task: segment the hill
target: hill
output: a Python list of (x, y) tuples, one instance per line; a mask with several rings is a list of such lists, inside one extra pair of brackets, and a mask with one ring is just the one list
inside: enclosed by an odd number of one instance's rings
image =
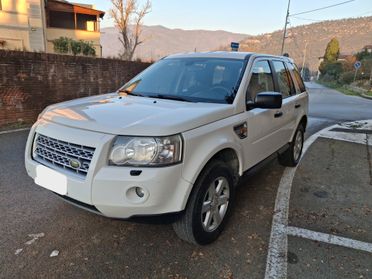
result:
[[(171, 29), (161, 26), (144, 26), (142, 36), (144, 43), (138, 47), (135, 56), (145, 60), (157, 60), (167, 55), (181, 52), (200, 51), (206, 51), (218, 49), (228, 44), (232, 41), (239, 41), (249, 36), (245, 34), (240, 34), (223, 31), (189, 30), (175, 29)], [(117, 56), (121, 48), (121, 45), (118, 39), (119, 32), (115, 27), (101, 28), (101, 43), (104, 57), (113, 56)]]
[[(309, 68), (314, 71), (318, 69), (318, 58), (323, 56), (327, 43), (335, 36), (340, 42), (341, 53), (348, 54), (358, 52), (366, 45), (372, 45), (372, 17), (361, 17), (359, 18), (353, 18), (338, 20), (326, 21), (305, 25), (295, 27), (288, 30), (284, 53), (285, 51), (293, 58), (299, 66), (302, 64), (305, 46), (307, 45), (306, 63)], [(271, 54), (279, 54), (281, 49), (281, 43), (283, 34), (281, 30), (274, 32), (257, 36), (252, 36), (241, 41), (241, 51), (248, 51), (261, 52)]]

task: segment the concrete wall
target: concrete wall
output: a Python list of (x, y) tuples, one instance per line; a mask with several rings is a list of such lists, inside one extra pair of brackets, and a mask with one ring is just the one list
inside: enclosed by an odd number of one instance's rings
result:
[(38, 115), (47, 105), (71, 99), (110, 92), (114, 91), (138, 73), (145, 69), (150, 64), (108, 59), (81, 57), (74, 57), (74, 56), (0, 50), (0, 127), (11, 125), (18, 123), (31, 123), (35, 121)]

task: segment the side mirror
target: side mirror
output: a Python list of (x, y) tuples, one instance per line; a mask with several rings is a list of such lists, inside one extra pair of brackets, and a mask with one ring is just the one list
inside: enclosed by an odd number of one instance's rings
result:
[(261, 92), (256, 95), (254, 103), (251, 103), (253, 102), (246, 104), (251, 108), (274, 109), (278, 109), (282, 107), (282, 95), (281, 93), (273, 92)]

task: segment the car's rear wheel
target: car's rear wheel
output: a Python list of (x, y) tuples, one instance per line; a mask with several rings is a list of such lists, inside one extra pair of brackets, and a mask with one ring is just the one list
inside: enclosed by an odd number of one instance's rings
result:
[(289, 146), (287, 150), (283, 153), (279, 155), (279, 161), (282, 165), (287, 166), (293, 167), (297, 165), (299, 162), (301, 158), (303, 148), (304, 138), (304, 128), (302, 124), (300, 124), (297, 129), (293, 138), (292, 142), (289, 143)]
[(224, 163), (220, 161), (211, 161), (202, 172), (197, 180), (184, 213), (173, 225), (174, 230), (180, 238), (188, 242), (201, 245), (209, 244), (217, 239), (225, 226), (230, 213), (234, 198), (235, 188), (234, 190), (233, 175), (231, 169)]

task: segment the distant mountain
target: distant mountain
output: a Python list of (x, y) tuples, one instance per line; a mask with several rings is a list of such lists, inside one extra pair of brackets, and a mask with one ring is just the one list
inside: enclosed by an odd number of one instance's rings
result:
[[(241, 41), (240, 51), (251, 51), (272, 54), (279, 54), (280, 52), (283, 32), (279, 31), (256, 36), (219, 31), (193, 30), (171, 29), (161, 26), (144, 26), (142, 38), (144, 39), (144, 43), (137, 48), (136, 56), (144, 60), (157, 60), (160, 58), (173, 53), (198, 51), (209, 51), (223, 49), (229, 50), (230, 41)], [(317, 70), (318, 66), (318, 58), (323, 56), (327, 44), (334, 36), (340, 41), (341, 53), (345, 54), (358, 52), (363, 46), (372, 44), (372, 17), (361, 17), (338, 20), (326, 21), (294, 27), (288, 29), (285, 50), (296, 62), (300, 67), (303, 61), (305, 45), (307, 44), (307, 51), (305, 63), (312, 70)], [(121, 48), (118, 38), (118, 30), (113, 27), (101, 29), (101, 42), (103, 49), (103, 56), (117, 56)]]
[[(144, 43), (138, 47), (135, 56), (145, 60), (157, 60), (160, 58), (170, 54), (183, 52), (202, 51), (207, 51), (219, 49), (233, 41), (239, 41), (249, 36), (245, 34), (240, 34), (223, 31), (189, 30), (175, 29), (171, 29), (161, 26), (144, 26), (142, 36)], [(119, 34), (117, 29), (113, 27), (101, 29), (101, 42), (103, 54), (104, 57), (113, 56), (117, 56), (121, 48), (120, 41), (117, 39)]]
[[(318, 58), (324, 55), (325, 49), (328, 42), (334, 37), (338, 39), (340, 43), (341, 52), (346, 54), (358, 52), (366, 45), (372, 45), (372, 17), (362, 17), (358, 18), (354, 18), (338, 20), (326, 21), (295, 27), (288, 30), (285, 46), (285, 50), (291, 57), (295, 59), (296, 63), (301, 66), (304, 55), (305, 45), (307, 45), (306, 63), (311, 70), (317, 70), (319, 61)], [(256, 36), (252, 36), (241, 41), (241, 51), (248, 51), (261, 52), (271, 54), (280, 54), (283, 32), (277, 31), (275, 32)], [(229, 49), (228, 44), (224, 49)]]

